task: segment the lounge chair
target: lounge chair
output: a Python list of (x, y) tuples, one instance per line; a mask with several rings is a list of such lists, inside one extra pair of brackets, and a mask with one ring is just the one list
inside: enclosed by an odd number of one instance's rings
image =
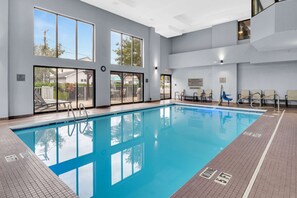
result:
[(287, 94), (285, 97), (286, 103), (287, 108), (288, 106), (288, 102), (291, 101), (297, 101), (297, 90), (289, 90), (288, 89)]
[(275, 101), (275, 90), (266, 90), (265, 89), (264, 94), (262, 98), (264, 103), (264, 105), (266, 100), (271, 100)]
[(241, 90), (241, 91), (238, 95), (238, 99), (237, 103), (239, 104), (241, 101), (243, 104), (244, 100), (248, 100), (249, 104), (250, 102), (250, 91), (248, 90)]
[(260, 90), (252, 90), (251, 93), (251, 100), (252, 102), (257, 101), (259, 101), (260, 105), (262, 102), (262, 91)]
[(49, 108), (50, 107), (56, 106), (57, 104), (59, 105), (63, 104), (66, 109), (66, 104), (71, 104), (71, 101), (58, 100), (58, 101), (55, 99), (43, 99), (38, 92), (35, 92), (35, 102), (34, 100), (35, 104), (35, 108), (38, 109), (44, 107), (45, 107), (45, 109)]
[(178, 99), (183, 100), (183, 99), (185, 95), (185, 90), (180, 91), (182, 92), (175, 92), (175, 99)]
[(202, 99), (204, 91), (203, 89), (198, 89), (196, 90), (198, 91), (194, 92), (193, 97), (196, 97), (197, 101), (201, 100), (202, 102)]
[(207, 102), (207, 100), (211, 102), (212, 102), (212, 89), (206, 89), (204, 92), (204, 97)]

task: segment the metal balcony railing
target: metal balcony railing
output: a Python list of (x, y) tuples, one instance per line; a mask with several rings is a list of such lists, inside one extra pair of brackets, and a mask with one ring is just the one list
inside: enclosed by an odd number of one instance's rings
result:
[(286, 1), (284, 0), (252, 0), (252, 17), (256, 16), (258, 14), (269, 7), (275, 4), (276, 3), (283, 1)]

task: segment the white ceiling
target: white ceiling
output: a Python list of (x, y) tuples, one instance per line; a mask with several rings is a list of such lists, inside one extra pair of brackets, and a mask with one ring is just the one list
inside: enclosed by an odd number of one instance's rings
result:
[(82, 1), (110, 12), (137, 22), (150, 27), (154, 27), (157, 33), (168, 38), (180, 35), (186, 33), (210, 27), (214, 25), (234, 20), (241, 20), (250, 18), (251, 12), (251, 0), (172, 0), (80, 0)]

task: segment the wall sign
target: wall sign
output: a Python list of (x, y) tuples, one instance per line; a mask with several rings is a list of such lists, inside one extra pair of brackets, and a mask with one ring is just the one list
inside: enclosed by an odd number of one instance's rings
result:
[(203, 78), (196, 78), (194, 79), (188, 79), (188, 86), (191, 87), (199, 87), (203, 86)]
[(226, 83), (226, 77), (221, 77), (220, 79), (219, 77), (219, 82), (222, 83)]
[(17, 81), (25, 81), (25, 74), (17, 74)]

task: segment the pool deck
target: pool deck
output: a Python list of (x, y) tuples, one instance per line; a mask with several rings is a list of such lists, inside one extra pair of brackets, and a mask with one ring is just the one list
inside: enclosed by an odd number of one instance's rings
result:
[[(199, 176), (200, 171), (171, 197), (265, 197), (297, 197), (297, 108), (283, 108), (277, 114), (272, 107), (266, 107), (267, 111), (252, 125), (246, 131), (247, 133), (241, 135), (203, 168), (210, 167), (217, 170), (214, 176), (210, 179), (206, 179)], [(68, 119), (66, 111), (59, 113), (43, 114), (29, 117), (10, 120), (0, 120), (0, 197), (68, 197), (77, 197), (34, 153), (10, 130), (10, 128), (26, 124), (34, 125), (46, 122), (51, 122), (55, 120)], [(87, 110), (90, 115), (102, 114), (106, 113), (124, 111), (139, 108), (147, 108), (163, 104), (169, 104), (172, 102), (182, 103), (180, 101), (168, 100), (167, 101), (115, 106), (104, 108)], [(226, 185), (222, 185), (214, 181), (221, 171), (232, 175), (231, 179)], [(19, 157), (17, 161), (6, 163), (5, 156), (15, 154)], [(32, 154), (22, 158), (19, 154), (28, 152)], [(194, 103), (192, 104), (212, 105), (216, 105), (216, 103)], [(243, 108), (249, 108), (245, 105), (239, 105)], [(190, 104), (193, 102), (182, 102)], [(235, 104), (230, 106), (238, 107)]]

